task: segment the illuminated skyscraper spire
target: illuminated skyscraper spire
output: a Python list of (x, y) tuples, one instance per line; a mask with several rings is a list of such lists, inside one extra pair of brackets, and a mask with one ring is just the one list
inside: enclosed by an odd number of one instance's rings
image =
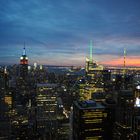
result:
[(124, 48), (124, 69), (126, 66), (126, 48)]
[(124, 57), (123, 70), (123, 77), (125, 77), (126, 71), (126, 48), (124, 48)]
[(92, 51), (93, 48), (92, 47), (92, 40), (90, 40), (90, 62), (94, 61), (93, 60)]
[(23, 54), (21, 55), (25, 56), (26, 54), (25, 43), (24, 41), (24, 43)]
[(21, 78), (26, 79), (28, 74), (28, 58), (26, 54), (25, 43), (24, 41), (24, 46), (23, 50), (22, 55), (20, 58), (20, 77), (23, 77)]

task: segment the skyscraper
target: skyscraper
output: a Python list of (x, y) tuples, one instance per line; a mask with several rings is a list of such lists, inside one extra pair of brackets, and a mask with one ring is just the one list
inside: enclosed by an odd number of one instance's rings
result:
[(133, 91), (129, 90), (121, 90), (120, 92), (119, 90), (118, 96), (118, 100), (116, 112), (116, 119), (114, 133), (114, 140), (117, 140), (120, 139), (118, 140), (122, 139), (120, 140), (132, 139), (133, 127), (132, 128), (133, 123), (134, 111), (134, 100)]
[(9, 86), (8, 78), (8, 74), (7, 69), (5, 66), (3, 74), (4, 80), (4, 89), (7, 90)]
[(26, 54), (25, 45), (24, 46), (22, 56), (20, 58), (20, 77), (25, 80), (27, 78), (28, 72), (28, 58)]
[(54, 140), (55, 138), (56, 140), (55, 136), (56, 138), (57, 121), (57, 95), (54, 89), (59, 85), (55, 84), (51, 84), (43, 83), (39, 84), (38, 82), (37, 86), (37, 90), (36, 103), (37, 104), (36, 111), (36, 117), (37, 129), (40, 138), (47, 137), (48, 140), (52, 140), (52, 136)]
[(104, 91), (104, 78), (105, 74), (109, 71), (106, 72), (106, 71), (103, 66), (98, 64), (93, 60), (92, 51), (92, 40), (90, 43), (90, 53), (89, 57), (86, 57), (86, 65), (85, 69), (86, 71), (86, 75), (85, 75), (87, 80), (85, 85), (83, 87), (82, 93), (80, 93), (81, 97), (79, 98), (82, 100), (87, 100), (92, 99), (94, 93), (99, 92), (99, 93), (103, 93)]
[(74, 102), (73, 107), (73, 140), (99, 140), (106, 139), (106, 124), (107, 114), (106, 110), (104, 106), (91, 100), (88, 100), (84, 101), (78, 101)]

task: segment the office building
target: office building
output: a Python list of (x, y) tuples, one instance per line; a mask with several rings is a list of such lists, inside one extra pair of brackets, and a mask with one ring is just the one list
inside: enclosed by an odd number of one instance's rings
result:
[(104, 106), (91, 100), (87, 100), (85, 101), (78, 101), (74, 102), (73, 107), (73, 140), (105, 140), (106, 132), (106, 125), (107, 113)]
[(133, 124), (134, 108), (134, 99), (133, 92), (128, 90), (121, 90), (120, 92), (119, 90), (118, 97), (118, 101), (116, 111), (116, 117), (114, 133), (114, 139), (117, 140), (122, 139), (120, 140), (132, 139), (133, 135), (132, 137), (133, 129)]

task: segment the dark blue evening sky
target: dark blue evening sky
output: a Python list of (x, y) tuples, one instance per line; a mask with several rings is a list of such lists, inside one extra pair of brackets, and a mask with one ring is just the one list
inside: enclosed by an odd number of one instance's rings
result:
[(74, 65), (84, 65), (85, 59), (89, 52), (89, 41), (93, 39), (93, 55), (96, 60), (103, 63), (116, 59), (119, 59), (123, 54), (123, 48), (125, 47), (127, 50), (127, 55), (139, 59), (140, 49), (140, 0), (1, 0), (0, 3), (0, 64), (10, 64), (19, 63), (19, 58), (21, 55), (24, 42), (25, 40), (27, 53), (31, 65), (33, 62), (37, 62), (41, 64)]

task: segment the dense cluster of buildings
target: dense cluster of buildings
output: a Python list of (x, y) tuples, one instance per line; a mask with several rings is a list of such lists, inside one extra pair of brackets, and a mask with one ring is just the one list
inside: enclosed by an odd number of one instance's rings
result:
[(92, 41), (90, 47), (90, 57), (86, 59), (85, 69), (78, 69), (70, 67), (57, 67), (55, 66), (51, 67), (39, 65), (39, 67), (36, 62), (32, 67), (28, 63), (28, 56), (27, 58), (25, 47), (23, 49), (23, 53), (20, 59), (20, 64), (11, 66), (1, 66), (0, 69), (0, 139), (7, 140), (24, 139), (33, 140), (31, 139), (46, 140), (127, 140), (140, 140), (140, 69), (129, 69), (124, 66), (123, 68), (107, 68), (94, 62), (92, 55)]
[[(140, 75), (139, 70), (131, 70), (131, 71), (124, 66), (122, 69), (113, 69), (105, 68), (102, 66), (97, 64), (92, 58), (92, 44), (90, 47), (90, 57), (86, 59), (86, 68), (84, 80), (82, 79), (79, 83), (79, 96), (78, 101), (73, 102), (73, 139), (76, 140), (125, 140), (127, 139), (132, 140), (136, 140), (140, 139), (140, 123), (139, 118), (140, 114), (140, 110), (139, 106), (140, 102)], [(125, 59), (124, 62), (125, 64)]]

